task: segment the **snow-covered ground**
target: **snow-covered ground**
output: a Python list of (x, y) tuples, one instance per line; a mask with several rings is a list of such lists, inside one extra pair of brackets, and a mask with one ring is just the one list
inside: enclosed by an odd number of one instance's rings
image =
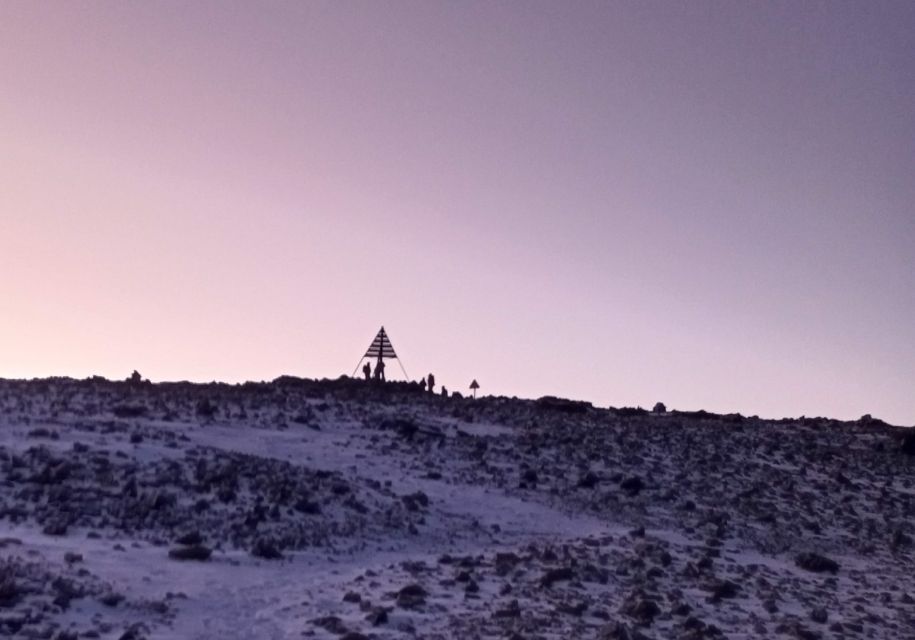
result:
[(821, 419), (770, 421), (744, 417), (606, 410), (558, 400), (444, 399), (403, 385), (287, 379), (252, 385), (133, 384), (56, 379), (0, 383), (0, 634), (26, 638), (390, 638), (915, 638), (915, 459), (898, 448), (903, 431), (877, 422), (842, 423)]

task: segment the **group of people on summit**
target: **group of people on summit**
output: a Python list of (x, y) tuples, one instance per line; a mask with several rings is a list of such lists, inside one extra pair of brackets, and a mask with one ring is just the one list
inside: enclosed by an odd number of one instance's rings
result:
[[(385, 373), (384, 375), (385, 365), (383, 360), (379, 359), (375, 369), (374, 376), (375, 380), (385, 381)], [(366, 362), (362, 369), (366, 381), (373, 379), (371, 366), (370, 362)]]
[[(366, 381), (375, 380), (385, 382), (385, 365), (383, 359), (379, 359), (373, 372), (370, 362), (365, 362), (362, 371)], [(421, 378), (418, 384), (423, 391), (427, 390), (432, 394), (436, 383), (434, 375), (431, 372), (427, 377)], [(441, 392), (444, 397), (448, 395), (447, 389), (442, 385)]]

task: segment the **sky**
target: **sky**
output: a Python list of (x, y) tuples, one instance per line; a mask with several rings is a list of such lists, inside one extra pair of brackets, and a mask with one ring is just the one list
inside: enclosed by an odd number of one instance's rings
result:
[(915, 2), (232, 2), (66, 2), (3, 0), (0, 17), (0, 377), (127, 377), (134, 368), (152, 380), (268, 380), (283, 374), (320, 378), (350, 374), (382, 324), (413, 378), (433, 372), (440, 384), (464, 392), (475, 377), (483, 393), (529, 397), (551, 394), (616, 406), (654, 405), (774, 417), (808, 415), (853, 419), (868, 413), (896, 424), (915, 425)]

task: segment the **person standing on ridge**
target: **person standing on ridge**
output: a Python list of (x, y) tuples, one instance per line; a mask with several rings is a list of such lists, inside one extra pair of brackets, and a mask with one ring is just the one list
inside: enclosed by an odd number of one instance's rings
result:
[(383, 359), (379, 358), (375, 368), (375, 379), (385, 382), (385, 375), (384, 371), (385, 369), (385, 365)]
[(366, 381), (369, 381), (371, 378), (371, 366), (369, 362), (366, 362), (362, 370)]
[(435, 382), (435, 378), (433, 374), (431, 372), (428, 376), (428, 390), (431, 394), (434, 390)]

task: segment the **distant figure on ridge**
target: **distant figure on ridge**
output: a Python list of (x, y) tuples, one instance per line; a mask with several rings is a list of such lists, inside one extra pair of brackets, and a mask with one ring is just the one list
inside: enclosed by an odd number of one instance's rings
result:
[(375, 372), (374, 376), (376, 380), (385, 381), (385, 365), (383, 360), (380, 357), (375, 368)]
[(431, 372), (428, 376), (428, 390), (430, 393), (434, 392), (435, 381), (435, 377)]
[(371, 366), (369, 362), (366, 362), (362, 370), (366, 381), (369, 381), (371, 378)]
[(420, 390), (424, 392), (426, 389), (426, 380), (425, 378), (421, 378), (419, 382)]
[(443, 385), (441, 388), (441, 396), (447, 398), (448, 396), (448, 392), (445, 386)]

